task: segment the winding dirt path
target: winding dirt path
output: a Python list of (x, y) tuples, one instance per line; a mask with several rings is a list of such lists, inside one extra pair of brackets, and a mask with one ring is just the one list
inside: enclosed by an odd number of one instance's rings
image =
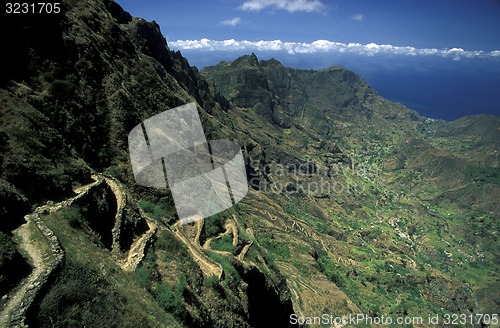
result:
[[(102, 183), (103, 179), (100, 175), (93, 174), (92, 178), (94, 182), (74, 189), (75, 196), (55, 204), (49, 202), (36, 208), (33, 213), (25, 216), (26, 223), (22, 225), (12, 232), (19, 238), (19, 247), (29, 258), (30, 263), (33, 268), (31, 273), (7, 296), (8, 300), (4, 306), (0, 311), (0, 327), (23, 327), (26, 313), (40, 290), (56, 267), (60, 265), (64, 257), (64, 253), (54, 233), (45, 225), (40, 217), (40, 214), (54, 212), (72, 205), (73, 202), (86, 194), (91, 188)], [(34, 235), (39, 232), (38, 236)]]
[(127, 258), (124, 263), (120, 264), (120, 265), (124, 271), (134, 271), (144, 258), (147, 244), (151, 238), (157, 231), (157, 226), (155, 222), (144, 212), (140, 206), (137, 206), (139, 210), (141, 217), (146, 220), (149, 228), (147, 232), (145, 233), (133, 243), (128, 253)]
[(196, 224), (196, 233), (195, 237), (194, 242), (195, 245), (200, 246), (200, 238), (202, 231), (202, 230), (204, 226), (205, 219), (199, 219), (201, 220), (197, 220), (195, 224)]
[(45, 268), (44, 263), (44, 257), (46, 256), (41, 247), (36, 247), (32, 241), (33, 237), (30, 228), (34, 227), (35, 223), (31, 219), (28, 214), (25, 218), (27, 222), (18, 228), (12, 233), (20, 239), (20, 247), (29, 257), (33, 270), (26, 279), (23, 280), (20, 284), (13, 292), (14, 294), (10, 295), (8, 301), (0, 312), (0, 327), (11, 327), (15, 326), (15, 323), (11, 322), (11, 314), (20, 307), (27, 294), (33, 287), (39, 278), (43, 273)]
[[(227, 220), (224, 226), (226, 230), (218, 235), (217, 237), (212, 237), (206, 240), (202, 247), (204, 249), (211, 249), (210, 246), (211, 241), (215, 239), (218, 239), (224, 236), (231, 234), (233, 235), (232, 244), (235, 248), (236, 247), (238, 243), (238, 230), (235, 224), (232, 220)], [(197, 233), (197, 239), (195, 240), (199, 243), (199, 236)], [(222, 252), (225, 253), (229, 253), (227, 252)]]
[[(19, 247), (28, 258), (30, 263), (33, 267), (31, 273), (12, 291), (7, 296), (7, 300), (0, 312), (0, 327), (25, 327), (25, 315), (41, 289), (55, 269), (61, 264), (64, 258), (64, 253), (55, 234), (47, 227), (39, 215), (58, 211), (70, 206), (77, 200), (85, 195), (94, 187), (99, 185), (104, 181), (104, 177), (100, 174), (92, 174), (93, 183), (74, 188), (75, 196), (55, 204), (51, 202), (36, 208), (33, 213), (25, 216), (26, 223), (13, 231), (14, 235), (19, 239)], [(120, 199), (121, 195), (117, 195), (117, 200), (119, 208), (123, 209), (124, 203)], [(107, 183), (116, 195), (113, 183), (113, 181)]]
[(188, 248), (188, 250), (194, 258), (199, 265), (201, 270), (206, 277), (215, 276), (221, 279), (223, 273), (223, 269), (219, 263), (213, 261), (199, 249), (199, 244), (198, 247), (189, 241), (179, 229), (175, 228), (174, 233)]
[(148, 221), (149, 230), (144, 234), (133, 244), (128, 253), (126, 261), (121, 266), (124, 271), (134, 271), (144, 258), (146, 246), (149, 241), (151, 237), (156, 231), (157, 226), (153, 223)]
[(111, 177), (105, 176), (104, 180), (111, 190), (114, 195), (116, 200), (117, 208), (115, 215), (115, 221), (114, 225), (112, 229), (112, 252), (116, 255), (118, 255), (120, 251), (119, 242), (120, 233), (120, 229), (122, 221), (122, 214), (127, 202), (127, 197), (126, 193), (120, 183), (115, 179)]
[(243, 262), (244, 260), (244, 258), (249, 249), (253, 244), (253, 241), (250, 241), (250, 243), (246, 244), (238, 255), (237, 257), (238, 259), (239, 260)]
[(298, 275), (294, 274), (297, 270), (294, 266), (288, 263), (280, 261), (276, 261), (276, 262), (280, 268), (284, 270), (289, 276), (293, 277), (293, 281), (299, 285), (307, 289), (313, 293), (317, 294), (319, 293), (315, 290), (316, 289), (304, 280), (306, 279), (299, 278)]
[[(239, 239), (238, 227), (236, 219), (233, 214), (233, 219), (228, 219), (225, 224), (225, 232), (221, 233), (216, 237), (208, 238), (202, 246), (203, 249), (212, 251), (222, 255), (228, 255), (226, 254), (234, 255), (230, 252), (214, 250), (210, 247), (211, 243), (214, 239), (217, 239), (229, 234), (233, 235), (232, 244), (235, 248), (238, 245)], [(236, 257), (239, 261), (244, 262), (244, 258), (249, 249), (253, 245), (253, 241), (250, 241), (244, 246), (240, 252)], [(249, 235), (253, 237), (253, 233), (249, 227), (248, 231)], [(197, 239), (194, 239), (199, 242), (199, 231), (197, 234)]]
[(225, 227), (226, 229), (226, 234), (227, 234), (231, 233), (233, 237), (232, 244), (235, 248), (238, 244), (239, 237), (238, 232), (238, 230), (234, 221), (232, 220), (228, 220), (226, 223)]

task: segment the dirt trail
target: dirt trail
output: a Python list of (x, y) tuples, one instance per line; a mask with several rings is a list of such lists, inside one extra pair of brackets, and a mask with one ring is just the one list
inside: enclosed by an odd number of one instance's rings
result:
[(134, 271), (144, 258), (147, 245), (152, 236), (156, 233), (157, 229), (156, 223), (144, 212), (140, 206), (137, 206), (139, 210), (141, 217), (145, 219), (147, 224), (149, 228), (147, 232), (145, 233), (138, 239), (133, 243), (128, 253), (127, 258), (124, 263), (120, 264), (120, 265), (124, 271)]
[[(125, 271), (134, 271), (141, 262), (143, 260), (148, 243), (157, 230), (157, 223), (147, 215), (137, 203), (137, 207), (141, 216), (146, 222), (149, 230), (139, 237), (131, 246), (125, 259), (119, 262), (120, 267)], [(123, 212), (127, 203), (127, 193), (119, 181), (113, 177), (105, 176), (104, 180), (114, 194), (117, 205), (117, 209), (115, 215), (115, 223), (112, 229), (113, 242), (112, 249), (113, 254), (118, 257), (120, 256), (120, 232), (123, 216)]]
[[(244, 258), (249, 249), (253, 244), (255, 242), (251, 241), (249, 243), (244, 246), (237, 258), (241, 261), (244, 261)], [(248, 234), (251, 238), (255, 239), (253, 232), (251, 228), (247, 228), (246, 230)], [(236, 220), (235, 218), (235, 222), (237, 222)]]
[[(233, 214), (233, 220), (228, 219), (225, 224), (225, 230), (222, 234), (221, 232), (217, 237), (213, 237), (206, 240), (202, 247), (203, 249), (210, 250), (219, 254), (224, 255), (228, 254), (232, 254), (231, 252), (221, 251), (211, 249), (210, 245), (213, 240), (220, 238), (226, 235), (232, 234), (233, 238), (232, 240), (232, 244), (235, 248), (238, 244), (239, 240), (239, 236), (237, 222), (235, 217)], [(240, 252), (236, 257), (239, 261), (244, 262), (244, 258), (249, 249), (253, 245), (253, 241), (251, 241), (245, 245)], [(253, 233), (249, 227), (248, 231), (249, 235), (253, 237)], [(199, 237), (199, 232), (196, 236)]]
[(251, 242), (245, 245), (238, 256), (237, 255), (238, 260), (243, 261), (244, 261), (244, 258), (249, 249), (253, 244), (253, 241), (251, 241)]
[(27, 293), (31, 289), (32, 289), (35, 283), (44, 271), (44, 255), (42, 249), (33, 245), (31, 241), (32, 238), (30, 228), (35, 224), (27, 215), (26, 218), (27, 222), (14, 231), (14, 235), (20, 238), (20, 248), (29, 256), (33, 270), (25, 280), (14, 290), (14, 294), (11, 295), (4, 307), (0, 312), (0, 327), (6, 327), (13, 326), (14, 323), (11, 322), (11, 315), (15, 309), (19, 308)]
[[(118, 210), (115, 219), (115, 230), (120, 228), (121, 214), (126, 202), (126, 196), (121, 187), (114, 179), (98, 174), (92, 174), (94, 182), (74, 189), (75, 196), (55, 204), (50, 202), (35, 209), (33, 213), (25, 216), (26, 223), (17, 228), (13, 233), (20, 239), (20, 247), (29, 258), (34, 270), (10, 293), (4, 306), (0, 311), (0, 327), (25, 327), (25, 315), (40, 290), (54, 271), (63, 262), (64, 252), (52, 230), (48, 228), (40, 217), (40, 214), (47, 214), (69, 207), (77, 200), (85, 195), (92, 189), (105, 181), (114, 193), (117, 199)], [(131, 253), (142, 254), (147, 240), (154, 233), (156, 226), (148, 221), (149, 231), (137, 241)], [(143, 258), (130, 256), (127, 268), (135, 268)], [(38, 229), (40, 234), (37, 239), (32, 229)]]
[(230, 229), (233, 237), (232, 244), (235, 248), (238, 244), (239, 237), (238, 232), (238, 230), (234, 221), (232, 220), (228, 220), (226, 223), (225, 228), (226, 226), (226, 233), (228, 234)]
[(26, 313), (32, 304), (41, 289), (53, 273), (56, 268), (61, 264), (64, 258), (64, 253), (57, 238), (53, 233), (43, 222), (39, 215), (39, 207), (34, 213), (25, 216), (26, 223), (14, 231), (15, 236), (19, 237), (20, 248), (30, 259), (33, 270), (10, 294), (7, 302), (0, 313), (0, 327), (25, 327)]
[(194, 243), (196, 246), (200, 246), (200, 237), (203, 229), (204, 223), (204, 219), (202, 219), (196, 221), (196, 233), (194, 241)]
[(213, 261), (199, 249), (199, 244), (197, 248), (197, 246), (190, 242), (178, 228), (175, 228), (174, 233), (188, 248), (189, 251), (199, 265), (203, 273), (206, 277), (215, 276), (221, 279), (223, 271), (221, 265)]
[(152, 236), (156, 231), (157, 227), (155, 223), (148, 221), (149, 230), (138, 239), (131, 247), (128, 253), (126, 261), (121, 266), (124, 271), (134, 271), (140, 263), (144, 257), (147, 244)]
[(120, 183), (115, 179), (111, 177), (104, 177), (105, 182), (109, 187), (113, 193), (115, 197), (117, 205), (117, 209), (115, 215), (115, 223), (112, 229), (112, 234), (113, 238), (112, 243), (112, 250), (115, 255), (118, 255), (120, 249), (119, 245), (120, 231), (121, 224), (123, 211), (126, 205), (127, 199), (126, 193), (123, 189)]
[[(75, 196), (55, 204), (50, 202), (35, 209), (33, 213), (25, 216), (26, 223), (22, 225), (13, 232), (20, 240), (19, 246), (29, 258), (33, 268), (31, 273), (8, 295), (8, 301), (0, 312), (0, 327), (23, 327), (26, 313), (40, 290), (54, 270), (61, 264), (64, 257), (64, 253), (56, 237), (50, 229), (45, 225), (39, 215), (54, 212), (72, 205), (73, 202), (86, 194), (89, 190), (103, 181), (102, 176), (93, 174), (92, 178), (94, 182), (74, 189)], [(36, 239), (35, 232), (29, 229), (38, 229), (40, 235)]]
[(276, 261), (276, 262), (280, 268), (281, 269), (283, 269), (283, 271), (287, 272), (290, 277), (293, 277), (293, 281), (299, 285), (307, 289), (313, 293), (318, 294), (318, 293), (314, 288), (313, 286), (312, 286), (303, 279), (298, 277), (295, 273), (297, 270), (294, 266), (288, 263), (280, 261)]
[(60, 209), (68, 207), (72, 205), (74, 201), (75, 201), (87, 194), (92, 188), (101, 184), (104, 180), (103, 176), (96, 174), (92, 174), (91, 178), (95, 181), (92, 183), (78, 187), (73, 190), (77, 195), (68, 199), (55, 204), (47, 202), (48, 203), (37, 208), (34, 212), (38, 213), (55, 212), (60, 210)]
[[(232, 220), (227, 220), (225, 223), (224, 228), (225, 226), (225, 231), (221, 233), (216, 237), (212, 237), (207, 239), (201, 248), (206, 249), (211, 249), (210, 244), (212, 240), (220, 238), (227, 235), (232, 234), (233, 238), (232, 240), (232, 244), (235, 248), (236, 247), (238, 243), (238, 230), (235, 224)], [(199, 245), (199, 235), (197, 234), (197, 239)], [(225, 253), (229, 253), (227, 252), (222, 252)]]

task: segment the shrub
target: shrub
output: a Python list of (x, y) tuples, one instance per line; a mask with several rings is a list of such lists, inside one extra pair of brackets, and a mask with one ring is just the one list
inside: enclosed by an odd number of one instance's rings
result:
[(40, 303), (39, 318), (40, 323), (35, 326), (44, 327), (51, 327), (54, 323), (52, 318), (57, 318), (57, 324), (61, 327), (111, 327), (122, 326), (128, 318), (124, 318), (122, 311), (126, 301), (114, 289), (98, 272), (90, 267), (84, 266), (80, 264), (70, 262), (66, 262), (61, 272)]
[(211, 288), (215, 288), (218, 284), (219, 286), (219, 281), (217, 277), (213, 275), (205, 279), (204, 280), (204, 286)]
[(151, 269), (147, 267), (141, 266), (142, 267), (138, 267), (134, 273), (136, 278), (140, 285), (144, 287), (148, 287), (150, 285), (151, 277)]
[(177, 282), (174, 287), (170, 286), (168, 283), (162, 282), (157, 285), (156, 290), (156, 297), (158, 304), (168, 312), (173, 313), (178, 316), (183, 316), (186, 311), (183, 301), (183, 295), (187, 285), (187, 281), (185, 275), (180, 275)]
[(272, 235), (270, 239), (261, 237), (258, 241), (260, 245), (273, 254), (284, 259), (289, 259), (291, 255), (290, 253), (290, 249), (286, 243), (284, 242), (278, 242), (274, 237)]
[(16, 250), (14, 242), (12, 241), (10, 237), (2, 232), (0, 232), (0, 295), (6, 294), (17, 281), (25, 276), (28, 272), (29, 266), (19, 254)]
[(225, 235), (220, 238), (213, 240), (211, 244), (212, 248), (216, 250), (228, 252), (232, 252), (234, 250), (234, 246), (232, 244), (232, 237), (228, 235)]
[(144, 211), (150, 215), (152, 219), (159, 220), (166, 215), (167, 210), (162, 206), (158, 204), (153, 203), (147, 200), (141, 200), (140, 199), (139, 204)]
[(135, 276), (137, 280), (143, 287), (148, 288), (152, 286), (152, 282), (159, 281), (159, 274), (157, 268), (156, 261), (157, 263), (157, 258), (154, 252), (147, 252), (145, 257), (140, 266), (135, 270)]
[(187, 255), (185, 251), (186, 246), (182, 243), (169, 232), (163, 231), (160, 237), (157, 239), (155, 244), (157, 248), (167, 251), (167, 256), (166, 260), (173, 259), (183, 256)]
[(0, 232), (0, 268), (5, 264), (12, 258), (16, 251), (14, 242), (12, 240), (7, 234)]
[(228, 276), (232, 277), (238, 281), (238, 283), (241, 279), (240, 275), (231, 262), (231, 261), (224, 256), (216, 253), (214, 252), (209, 252), (209, 257), (213, 260), (217, 262), (222, 265), (222, 267), (226, 275), (226, 277)]
[(64, 210), (63, 215), (68, 221), (69, 225), (73, 228), (80, 229), (82, 225), (81, 219), (82, 221), (82, 212), (80, 208), (78, 207), (71, 207), (71, 208)]
[(318, 263), (320, 267), (321, 272), (331, 281), (334, 283), (339, 287), (340, 287), (344, 286), (344, 279), (338, 269), (330, 259), (323, 255), (321, 255), (318, 260)]
[(224, 231), (224, 221), (225, 221), (222, 215), (218, 214), (217, 214), (205, 219), (204, 226), (205, 231), (207, 239), (208, 238), (215, 237), (220, 233)]

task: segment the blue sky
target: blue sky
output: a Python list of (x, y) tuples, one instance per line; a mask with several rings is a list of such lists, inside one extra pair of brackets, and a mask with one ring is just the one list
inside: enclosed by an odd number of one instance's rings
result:
[(222, 60), (231, 60), (243, 54), (255, 52), (259, 58), (276, 58), (286, 65), (301, 68), (321, 68), (336, 65), (344, 66), (360, 74), (385, 97), (399, 101), (431, 117), (450, 119), (473, 113), (490, 113), (500, 115), (500, 97), (491, 85), (500, 89), (500, 0), (422, 0), (418, 1), (396, 0), (226, 0), (200, 1), (117, 0), (121, 5), (133, 15), (158, 22), (172, 50), (179, 50), (197, 67), (212, 65)]

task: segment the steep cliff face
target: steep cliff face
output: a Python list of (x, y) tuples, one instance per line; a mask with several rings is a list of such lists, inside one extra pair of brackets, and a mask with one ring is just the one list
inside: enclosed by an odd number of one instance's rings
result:
[[(27, 323), (36, 326), (112, 325), (135, 326), (220, 326), (257, 327), (268, 321), (283, 327), (291, 313), (306, 315), (366, 313), (372, 316), (462, 312), (491, 312), (498, 309), (498, 281), (493, 273), (498, 271), (498, 175), (498, 138), (492, 137), (498, 129), (498, 118), (468, 118), (450, 124), (428, 120), (403, 106), (384, 100), (355, 73), (336, 67), (320, 71), (294, 70), (274, 60), (260, 61), (254, 54), (199, 71), (178, 53), (170, 50), (157, 24), (132, 17), (113, 1), (69, 0), (63, 2), (63, 13), (46, 21), (9, 19), (11, 33), (1, 33), (2, 44), (13, 44), (0, 81), (0, 232), (0, 272), (3, 297), (0, 306), (15, 307), (18, 294), (29, 282), (12, 279), (11, 267), (21, 268), (29, 279), (39, 272), (51, 273), (33, 297), (37, 301), (25, 311)], [(155, 190), (135, 185), (128, 157), (127, 134), (133, 127), (152, 115), (195, 100), (208, 139), (227, 138), (242, 144), (251, 191), (239, 205), (195, 225), (175, 226), (175, 208), (169, 189)], [(50, 259), (59, 259), (57, 270), (47, 270), (31, 251), (18, 252), (30, 237)], [(23, 216), (34, 211), (47, 232), (42, 234)], [(64, 261), (50, 246), (56, 242), (65, 254)]]

